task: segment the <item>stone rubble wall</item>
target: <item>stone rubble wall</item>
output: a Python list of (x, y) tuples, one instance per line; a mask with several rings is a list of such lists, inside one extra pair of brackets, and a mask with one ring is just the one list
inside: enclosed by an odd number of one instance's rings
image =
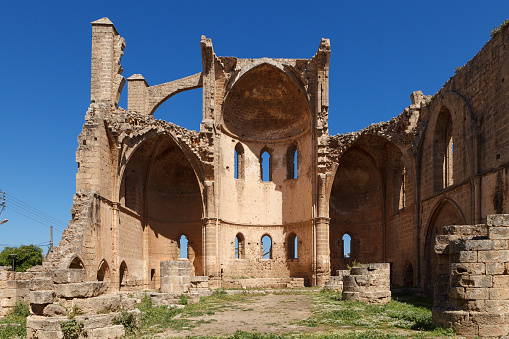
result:
[(135, 314), (139, 324), (141, 313), (135, 308), (137, 300), (133, 298), (122, 298), (118, 295), (107, 295), (108, 282), (86, 281), (86, 273), (84, 269), (58, 269), (50, 272), (49, 276), (29, 279), (28, 284), (30, 308), (32, 315), (27, 318), (27, 338), (64, 338), (60, 327), (62, 322), (69, 320), (68, 314), (74, 313), (76, 321), (83, 322), (84, 328), (88, 334), (88, 338), (119, 338), (125, 336), (125, 331), (122, 325), (113, 325), (113, 319), (120, 315), (120, 311), (124, 310)]
[(222, 282), (222, 288), (240, 288), (244, 289), (259, 288), (269, 288), (273, 289), (290, 288), (303, 288), (305, 285), (305, 278), (243, 278), (239, 279), (229, 278), (224, 278)]
[(500, 214), (498, 215), (488, 215), (486, 225), (444, 226), (444, 235), (436, 238), (435, 251), (438, 255), (438, 260), (435, 270), (435, 282), (433, 316), (433, 324), (440, 327), (454, 328), (458, 334), (468, 337), (479, 337), (484, 338), (501, 336), (509, 333), (509, 264), (509, 214)]
[(373, 263), (369, 264), (364, 264), (360, 267), (353, 267), (351, 270), (350, 275), (343, 275), (343, 286), (342, 299), (345, 300), (358, 301), (367, 303), (384, 304), (391, 301), (390, 280), (390, 263)]
[(324, 289), (331, 290), (339, 292), (343, 292), (343, 280), (344, 276), (350, 275), (350, 270), (337, 270), (335, 276), (330, 276), (329, 280), (325, 282)]

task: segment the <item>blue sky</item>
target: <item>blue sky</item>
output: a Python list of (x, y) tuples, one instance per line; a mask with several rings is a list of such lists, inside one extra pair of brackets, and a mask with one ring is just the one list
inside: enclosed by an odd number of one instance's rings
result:
[[(0, 57), (3, 79), (0, 83), (0, 188), (8, 194), (5, 209), (0, 217), (10, 221), (0, 227), (0, 246), (49, 242), (49, 224), (64, 225), (68, 223), (75, 186), (77, 136), (80, 132), (90, 100), (91, 21), (108, 16), (125, 39), (127, 45), (122, 62), (125, 78), (139, 72), (153, 85), (184, 77), (201, 71), (200, 36), (205, 35), (212, 38), (216, 55), (248, 58), (269, 57), (310, 58), (315, 54), (322, 36), (331, 40), (329, 129), (332, 134), (355, 131), (376, 122), (389, 120), (409, 105), (411, 91), (421, 90), (426, 94), (435, 94), (454, 73), (455, 68), (468, 62), (490, 38), (491, 29), (509, 17), (509, 1), (485, 1), (320, 1), (259, 1), (253, 2), (203, 1), (161, 2), (141, 1), (1, 1), (0, 6), (0, 22), (2, 26)], [(201, 90), (178, 94), (161, 106), (155, 116), (191, 129), (198, 129), (201, 117)], [(55, 218), (58, 222), (42, 219), (43, 225), (14, 212), (13, 197)], [(127, 88), (124, 88), (120, 105), (126, 109)], [(61, 228), (55, 231), (56, 243), (60, 237)]]

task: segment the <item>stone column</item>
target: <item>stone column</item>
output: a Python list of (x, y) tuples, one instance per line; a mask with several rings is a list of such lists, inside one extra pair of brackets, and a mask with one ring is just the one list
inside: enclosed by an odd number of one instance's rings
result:
[(316, 285), (323, 286), (330, 276), (330, 256), (329, 233), (330, 218), (328, 216), (328, 204), (326, 191), (327, 183), (327, 175), (322, 173), (318, 174), (318, 217), (314, 219), (316, 232), (315, 243), (316, 252), (315, 265), (315, 281)]

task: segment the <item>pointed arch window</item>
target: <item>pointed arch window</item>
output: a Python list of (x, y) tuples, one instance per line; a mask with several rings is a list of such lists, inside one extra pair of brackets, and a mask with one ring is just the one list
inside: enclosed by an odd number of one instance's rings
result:
[(181, 235), (179, 239), (178, 245), (179, 249), (179, 258), (188, 258), (188, 239), (186, 235)]
[(434, 186), (436, 191), (437, 191), (450, 186), (454, 184), (453, 175), (454, 152), (453, 137), (453, 125), (450, 111), (445, 107), (443, 107), (440, 112), (438, 117), (435, 129), (434, 152)]
[(295, 233), (291, 233), (288, 237), (288, 259), (297, 259), (298, 257), (298, 238), (296, 234)]
[(342, 238), (343, 242), (343, 257), (346, 258), (350, 258), (351, 256), (351, 236), (348, 234), (344, 234)]
[(270, 236), (268, 235), (264, 235), (261, 240), (262, 256), (263, 259), (271, 259), (273, 258), (272, 253), (272, 240)]
[(271, 155), (269, 151), (265, 146), (261, 151), (260, 156), (260, 168), (261, 180), (264, 182), (272, 181), (272, 164)]
[(235, 147), (234, 154), (235, 169), (234, 173), (235, 179), (244, 179), (244, 166), (245, 168), (244, 159), (244, 149), (241, 143), (237, 143)]
[(245, 241), (244, 236), (240, 233), (239, 232), (236, 236), (235, 241), (235, 259), (244, 259), (245, 257)]
[(298, 154), (297, 145), (298, 144), (294, 143), (288, 148), (287, 153), (287, 157), (286, 161), (287, 165), (287, 179), (296, 179), (298, 175)]

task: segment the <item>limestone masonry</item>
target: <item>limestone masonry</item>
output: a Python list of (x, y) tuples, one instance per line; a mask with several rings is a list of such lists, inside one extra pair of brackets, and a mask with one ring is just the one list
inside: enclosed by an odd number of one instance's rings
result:
[[(107, 17), (92, 23), (91, 104), (87, 111), (76, 154), (78, 168), (72, 218), (59, 244), (42, 264), (21, 275), (0, 268), (1, 312), (13, 305), (17, 297), (30, 300), (33, 314), (27, 322), (29, 337), (50, 337), (58, 332), (57, 323), (64, 312), (54, 300), (60, 297), (66, 304), (86, 304), (89, 299), (115, 312), (119, 302), (113, 293), (161, 289), (162, 293), (150, 295), (164, 304), (172, 303), (167, 295), (185, 293), (202, 295), (214, 287), (292, 287), (317, 285), (344, 291), (347, 299), (380, 302), (390, 301), (390, 284), (418, 288), (435, 295), (434, 322), (453, 327), (467, 336), (488, 336), (509, 333), (509, 220), (503, 213), (509, 213), (509, 27), (504, 27), (432, 97), (418, 91), (411, 94), (411, 105), (390, 121), (372, 125), (358, 132), (332, 136), (328, 134), (330, 41), (322, 38), (315, 55), (308, 59), (246, 59), (216, 56), (210, 38), (201, 38), (202, 72), (162, 84), (150, 85), (140, 73), (127, 78), (128, 109), (119, 108), (118, 102), (126, 81), (120, 61), (127, 44)], [(175, 94), (199, 88), (203, 89), (203, 116), (199, 131), (192, 131), (152, 117), (155, 110)], [(111, 324), (110, 313), (98, 320), (85, 314), (86, 325), (96, 337), (114, 337), (123, 334), (123, 329)], [(364, 265), (349, 272), (343, 271), (356, 260)], [(101, 320), (108, 330), (99, 330)]]

